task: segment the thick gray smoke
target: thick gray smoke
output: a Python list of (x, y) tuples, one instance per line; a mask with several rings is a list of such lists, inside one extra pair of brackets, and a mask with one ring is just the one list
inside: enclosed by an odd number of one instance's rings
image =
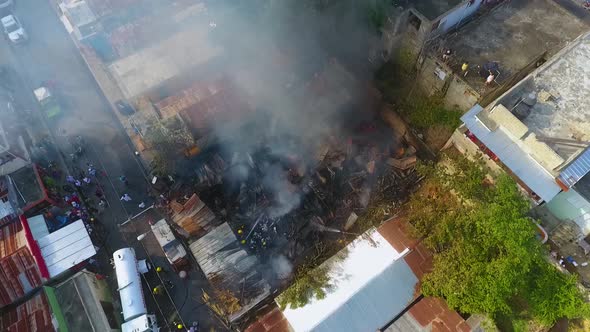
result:
[[(235, 122), (222, 121), (214, 125), (214, 134), (226, 149), (234, 153), (239, 152), (244, 165), (264, 147), (266, 156), (270, 156), (265, 162), (262, 184), (272, 195), (273, 203), (267, 214), (273, 218), (285, 215), (300, 204), (303, 192), (288, 180), (288, 171), (295, 171), (299, 176), (306, 177), (306, 169), (318, 162), (315, 156), (329, 138), (342, 136), (350, 119), (360, 117), (350, 110), (359, 105), (363, 94), (362, 86), (355, 77), (370, 73), (362, 68), (368, 63), (366, 42), (372, 34), (355, 6), (349, 6), (347, 0), (319, 12), (299, 1), (270, 1), (259, 1), (260, 5), (245, 6), (241, 7), (217, 5), (209, 10), (214, 26), (212, 33), (213, 41), (223, 45), (228, 64), (224, 69), (225, 74), (248, 103), (249, 112)], [(232, 168), (235, 172), (234, 176), (243, 179), (252, 168), (240, 166)], [(354, 77), (350, 68), (356, 68)]]

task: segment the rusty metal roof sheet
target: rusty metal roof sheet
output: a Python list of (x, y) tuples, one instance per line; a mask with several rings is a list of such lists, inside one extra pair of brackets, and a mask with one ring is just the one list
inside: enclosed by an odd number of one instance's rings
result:
[(201, 231), (210, 231), (215, 225), (215, 215), (199, 198), (195, 193), (183, 204), (172, 202), (171, 207), (174, 212), (172, 216), (172, 221), (186, 231), (191, 236), (195, 236)]
[(0, 258), (6, 257), (13, 253), (17, 250), (25, 246), (26, 246), (26, 241), (22, 227), (20, 223), (16, 222), (0, 228)]
[(34, 259), (27, 247), (22, 247), (6, 257), (0, 258), (0, 307), (13, 303), (16, 300), (31, 292), (34, 289), (42, 284), (40, 272)]
[(0, 317), (0, 330), (7, 332), (36, 332), (53, 331), (54, 329), (51, 318), (51, 313), (48, 301), (44, 292), (40, 292), (39, 294), (33, 297), (26, 302), (4, 313)]

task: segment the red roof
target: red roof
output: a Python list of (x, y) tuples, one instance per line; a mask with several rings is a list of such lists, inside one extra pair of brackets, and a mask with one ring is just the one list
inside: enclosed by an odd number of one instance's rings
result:
[(44, 292), (40, 292), (39, 294), (30, 299), (26, 302), (11, 310), (6, 312), (0, 316), (0, 331), (9, 332), (38, 332), (53, 331), (54, 329), (51, 320), (51, 311), (46, 297)]
[(38, 265), (27, 245), (26, 234), (25, 230), (20, 222), (16, 222), (0, 228), (0, 308), (12, 303), (28, 293), (35, 288), (41, 286), (42, 280)]
[(275, 307), (269, 312), (250, 325), (244, 332), (288, 332), (292, 331), (291, 327), (289, 323), (277, 306), (273, 306)]
[(246, 103), (242, 100), (233, 84), (227, 79), (224, 78), (213, 81), (203, 82), (198, 82), (172, 96), (166, 98), (155, 103), (155, 105), (165, 119), (178, 114), (194, 129), (202, 129), (210, 127), (214, 122), (224, 121), (236, 118), (239, 119), (243, 114), (249, 110)]
[(0, 228), (0, 259), (9, 256), (17, 250), (25, 246), (26, 246), (26, 241), (22, 227), (21, 223), (16, 222)]
[(42, 285), (40, 272), (34, 259), (27, 247), (23, 247), (6, 257), (0, 259), (0, 308), (11, 303), (27, 294), (33, 289)]
[(412, 239), (410, 230), (412, 226), (403, 218), (395, 218), (389, 220), (379, 227), (378, 231), (392, 246), (396, 251), (401, 252), (407, 248), (411, 250), (408, 254), (404, 256), (404, 259), (419, 280), (423, 275), (432, 269), (432, 254), (419, 241)]
[(425, 328), (431, 326), (432, 331), (463, 331), (467, 332), (472, 331), (470, 327), (462, 317), (455, 311), (449, 308), (444, 300), (432, 297), (425, 297), (411, 308), (408, 312), (421, 326)]

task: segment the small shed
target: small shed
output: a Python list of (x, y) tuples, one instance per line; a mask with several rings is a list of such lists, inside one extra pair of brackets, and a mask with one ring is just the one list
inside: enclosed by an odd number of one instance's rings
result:
[(184, 230), (190, 236), (195, 236), (202, 232), (209, 232), (215, 225), (215, 215), (195, 193), (183, 204), (176, 202), (171, 202), (170, 207), (172, 211), (172, 221)]

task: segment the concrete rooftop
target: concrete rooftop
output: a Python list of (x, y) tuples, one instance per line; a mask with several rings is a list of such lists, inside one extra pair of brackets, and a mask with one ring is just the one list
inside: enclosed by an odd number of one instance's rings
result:
[(475, 69), (476, 65), (482, 65), (491, 61), (498, 61), (500, 74), (496, 81), (500, 84), (512, 74), (523, 68), (546, 49), (551, 56), (589, 28), (585, 24), (551, 0), (512, 0), (500, 5), (480, 18), (469, 23), (443, 42), (443, 47), (452, 49), (456, 53), (455, 60), (458, 64), (455, 69), (459, 69), (462, 61), (468, 61), (472, 69), (466, 80), (477, 89), (483, 85), (485, 78), (480, 77)]
[(411, 2), (411, 6), (417, 10), (420, 13), (430, 20), (433, 20), (445, 13), (459, 4), (463, 2), (463, 0), (415, 0)]
[(177, 33), (171, 37), (155, 45), (112, 63), (108, 68), (126, 97), (132, 98), (158, 86), (167, 80), (179, 75), (184, 74), (197, 66), (205, 64), (224, 52), (221, 48), (212, 44), (209, 38), (210, 25), (199, 22), (187, 29)]
[[(499, 102), (509, 109), (515, 111), (519, 111), (523, 108), (528, 108), (523, 114), (530, 113), (521, 120), (527, 127), (539, 137), (546, 137), (551, 140), (547, 143), (562, 157), (566, 159), (581, 150), (581, 146), (571, 146), (571, 144), (560, 144), (566, 140), (588, 142), (590, 138), (590, 66), (587, 61), (590, 57), (590, 33), (573, 42), (543, 66), (529, 76), (502, 97)], [(531, 107), (519, 102), (529, 95), (536, 96), (536, 103)]]

